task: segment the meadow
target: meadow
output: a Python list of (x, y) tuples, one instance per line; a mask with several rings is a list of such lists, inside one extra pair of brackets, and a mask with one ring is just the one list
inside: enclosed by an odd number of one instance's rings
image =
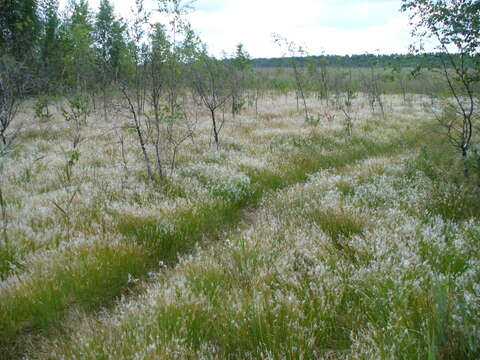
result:
[[(166, 140), (161, 143), (166, 175), (154, 181), (149, 180), (129, 111), (117, 106), (90, 112), (80, 128), (64, 119), (57, 103), (46, 118), (35, 117), (33, 103), (25, 102), (18, 116), (23, 128), (11, 153), (4, 160), (2, 177), (3, 213), (0, 255), (0, 357), (38, 359), (471, 359), (480, 357), (480, 249), (479, 193), (474, 174), (465, 180), (459, 155), (448, 144), (432, 112), (430, 99), (422, 95), (382, 95), (383, 112), (371, 107), (368, 94), (357, 92), (352, 97), (348, 113), (326, 100), (308, 96), (309, 111), (318, 117), (306, 121), (292, 93), (281, 95), (268, 90), (236, 116), (221, 110), (217, 116), (224, 121), (218, 148), (213, 144), (210, 113), (186, 103), (187, 114), (174, 130), (167, 125), (162, 136), (183, 139), (177, 148)], [(147, 142), (147, 152), (155, 153), (154, 142)]]

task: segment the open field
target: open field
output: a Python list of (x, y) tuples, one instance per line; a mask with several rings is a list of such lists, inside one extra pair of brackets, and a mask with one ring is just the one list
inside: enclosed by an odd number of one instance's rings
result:
[(100, 111), (91, 114), (83, 128), (77, 159), (71, 163), (72, 127), (57, 113), (48, 121), (33, 120), (28, 104), (22, 114), (24, 128), (14, 151), (7, 159), (1, 184), (6, 205), (6, 235), (0, 249), (0, 350), (4, 358), (63, 359), (323, 358), (330, 359), (417, 358), (472, 359), (479, 357), (480, 267), (478, 197), (463, 180), (461, 167), (417, 95), (406, 106), (400, 96), (385, 95), (386, 118), (370, 110), (367, 99), (359, 93), (352, 106), (353, 124), (348, 136), (343, 112), (310, 98), (311, 113), (325, 114), (317, 125), (306, 124), (292, 97), (265, 96), (259, 103), (259, 113), (251, 107), (234, 119), (227, 113), (218, 151), (212, 144), (209, 115), (200, 113), (192, 136), (179, 148), (176, 169), (162, 182), (152, 182), (147, 179), (136, 135), (124, 126), (129, 114), (119, 111), (104, 119)]

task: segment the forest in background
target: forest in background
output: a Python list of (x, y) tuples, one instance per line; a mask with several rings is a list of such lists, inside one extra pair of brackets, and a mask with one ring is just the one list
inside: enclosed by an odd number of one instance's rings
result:
[(442, 67), (442, 53), (427, 53), (423, 54), (392, 54), (388, 55), (382, 54), (377, 54), (339, 55), (313, 55), (295, 58), (255, 58), (251, 60), (254, 67), (280, 67), (285, 66), (285, 61), (289, 62), (294, 61), (300, 66), (307, 66), (312, 62), (318, 66), (325, 66), (349, 68), (362, 68), (374, 66), (386, 68), (407, 68), (411, 70), (422, 68), (430, 69)]
[[(28, 79), (28, 84), (24, 84), (23, 93), (47, 95), (62, 94), (82, 88), (91, 92), (105, 91), (114, 84), (130, 82), (137, 66), (145, 70), (154, 59), (160, 60), (159, 55), (165, 57), (168, 53), (162, 51), (176, 52), (176, 66), (189, 66), (202, 51), (208, 57), (206, 49), (189, 25), (180, 21), (180, 15), (189, 10), (179, 2), (160, 1), (158, 10), (170, 19), (162, 24), (151, 24), (150, 17), (152, 13), (146, 11), (141, 1), (137, 1), (129, 20), (118, 18), (110, 1), (101, 1), (99, 9), (91, 9), (87, 0), (69, 1), (65, 9), (60, 9), (58, 0), (27, 0), (19, 1), (5, 0), (0, 7), (0, 45), (3, 68), (12, 67), (19, 69), (24, 73), (22, 84)], [(326, 67), (341, 68), (384, 68), (394, 73), (405, 72), (417, 73), (422, 69), (438, 69), (442, 67), (442, 53), (377, 55), (367, 54), (346, 56), (328, 55), (289, 54), (284, 58), (252, 59), (241, 45), (238, 52), (220, 59), (227, 68), (230, 64), (245, 68), (279, 68), (296, 66), (309, 69)], [(163, 49), (156, 48), (157, 54), (152, 54), (153, 42), (159, 43), (161, 36)], [(455, 61), (461, 60), (460, 55), (454, 54)], [(473, 58), (468, 57), (467, 62), (473, 63)], [(276, 87), (275, 82), (266, 87)]]

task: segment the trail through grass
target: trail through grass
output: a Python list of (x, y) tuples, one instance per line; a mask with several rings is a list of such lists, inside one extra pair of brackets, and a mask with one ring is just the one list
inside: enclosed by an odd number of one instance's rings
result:
[[(444, 299), (458, 296), (456, 279), (444, 280), (445, 273), (465, 277), (472, 265), (448, 239), (458, 233), (465, 245), (476, 236), (475, 225), (464, 224), (475, 214), (475, 201), (461, 209), (450, 210), (443, 199), (434, 198), (440, 185), (453, 192), (416, 152), (425, 144), (425, 129), (409, 127), (396, 119), (385, 123), (365, 122), (364, 132), (348, 138), (334, 123), (324, 129), (299, 127), (299, 119), (267, 120), (262, 123), (238, 123), (245, 137), (226, 138), (223, 151), (202, 154), (202, 143), (194, 143), (181, 159), (177, 177), (156, 185), (143, 182), (138, 174), (125, 174), (119, 183), (109, 182), (109, 165), (96, 158), (93, 176), (77, 177), (71, 187), (37, 194), (32, 200), (9, 197), (11, 205), (21, 208), (31, 200), (68, 209), (68, 218), (55, 228), (55, 212), (47, 210), (27, 226), (37, 225), (30, 239), (24, 235), (26, 224), (14, 224), (11, 231), (18, 231), (18, 243), (0, 254), (10, 264), (0, 268), (5, 278), (0, 291), (0, 347), (7, 356), (59, 357), (62, 352), (69, 358), (156, 358), (197, 357), (210, 352), (217, 357), (275, 357), (285, 353), (289, 358), (354, 354), (357, 347), (360, 354), (385, 354), (393, 348), (406, 349), (408, 356), (421, 356), (427, 349), (438, 356), (449, 346), (460, 354), (469, 355), (477, 348), (467, 340), (474, 330), (466, 325), (463, 334), (456, 334), (456, 326), (448, 323), (459, 302)], [(399, 263), (405, 241), (410, 244), (409, 263), (424, 260), (411, 269)], [(431, 247), (426, 231), (445, 237), (445, 244)], [(73, 329), (69, 319), (76, 312), (85, 315), (80, 330)], [(160, 269), (159, 289), (143, 283)], [(132, 297), (133, 311), (121, 309), (129, 303), (114, 305), (123, 296)], [(446, 225), (437, 229), (427, 213), (438, 215)], [(20, 177), (16, 186), (34, 187), (32, 178)], [(413, 335), (403, 338), (395, 332), (407, 324)], [(97, 311), (109, 311), (105, 324), (97, 324)], [(52, 231), (46, 242), (39, 242), (37, 231)], [(383, 339), (379, 329), (393, 325), (394, 331)], [(409, 160), (404, 163), (390, 160), (401, 156)], [(142, 324), (145, 334), (137, 334), (137, 324)], [(260, 213), (259, 221), (249, 215), (253, 211)], [(403, 299), (398, 298), (403, 290), (408, 295)], [(451, 257), (442, 256), (446, 248)], [(389, 276), (396, 271), (400, 279)], [(363, 349), (359, 339), (366, 340)]]

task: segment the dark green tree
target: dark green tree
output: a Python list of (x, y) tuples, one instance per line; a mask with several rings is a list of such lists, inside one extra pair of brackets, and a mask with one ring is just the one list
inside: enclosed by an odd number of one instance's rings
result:
[(36, 0), (0, 0), (0, 52), (0, 56), (7, 53), (13, 56), (16, 60), (32, 62), (36, 47), (39, 34), (40, 22), (38, 11), (38, 5)]
[(64, 21), (61, 31), (61, 36), (63, 56), (62, 62), (65, 85), (77, 89), (81, 89), (85, 91), (95, 82), (95, 53), (93, 47), (94, 41), (92, 19), (87, 0), (71, 0), (69, 4), (69, 15)]
[(102, 64), (110, 74), (117, 74), (120, 64), (120, 59), (122, 51), (125, 49), (125, 42), (124, 38), (125, 26), (123, 22), (115, 16), (113, 7), (109, 0), (102, 0), (100, 4), (99, 10), (95, 18), (95, 45), (100, 57)]
[(108, 89), (112, 81), (117, 80), (120, 64), (120, 59), (122, 52), (126, 47), (124, 40), (124, 35), (125, 27), (121, 21), (116, 18), (113, 7), (109, 0), (101, 0), (99, 10), (96, 15), (94, 26), (94, 33), (95, 47), (97, 54), (98, 65), (101, 75), (101, 89), (103, 94), (104, 110), (104, 117), (107, 118), (108, 96)]
[(228, 62), (229, 77), (231, 96), (231, 100), (232, 106), (231, 110), (234, 117), (243, 107), (245, 102), (244, 95), (246, 90), (248, 77), (251, 70), (251, 61), (250, 56), (241, 43), (237, 45), (236, 50), (232, 57)]
[(59, 10), (59, 5), (58, 0), (42, 0), (40, 7), (40, 13), (42, 24), (41, 30), (42, 29), (39, 41), (39, 72), (43, 81), (43, 89), (47, 94), (50, 92), (51, 84), (58, 80), (61, 69), (61, 46), (59, 36), (59, 30), (61, 23), (58, 12)]

